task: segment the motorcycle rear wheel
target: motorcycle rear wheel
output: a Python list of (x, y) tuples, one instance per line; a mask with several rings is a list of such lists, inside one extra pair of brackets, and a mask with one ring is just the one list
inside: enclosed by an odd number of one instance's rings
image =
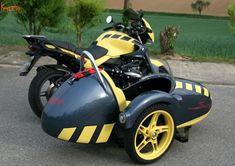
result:
[(65, 78), (66, 73), (62, 71), (59, 71), (55, 69), (51, 69), (47, 68), (45, 69), (43, 69), (37, 72), (36, 76), (33, 79), (30, 85), (28, 93), (28, 100), (32, 110), (37, 117), (41, 118), (41, 115), (44, 107), (50, 98), (53, 94), (58, 88), (66, 79)]

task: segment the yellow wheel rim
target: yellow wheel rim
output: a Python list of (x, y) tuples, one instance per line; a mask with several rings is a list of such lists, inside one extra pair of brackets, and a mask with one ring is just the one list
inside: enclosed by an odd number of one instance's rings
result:
[(157, 158), (161, 156), (167, 149), (171, 143), (174, 133), (174, 122), (172, 116), (167, 112), (162, 110), (158, 110), (151, 113), (144, 118), (140, 124), (135, 134), (135, 138), (134, 142), (135, 150), (139, 157), (145, 160), (152, 160)]

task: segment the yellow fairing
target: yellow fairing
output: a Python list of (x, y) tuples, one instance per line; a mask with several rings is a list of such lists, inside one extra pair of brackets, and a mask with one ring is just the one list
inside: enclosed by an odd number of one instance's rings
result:
[[(90, 143), (91, 140), (94, 135), (94, 134), (97, 129), (97, 125), (92, 125), (94, 126), (84, 126), (81, 133), (77, 136), (77, 140), (76, 143), (82, 143), (86, 144)], [(114, 127), (115, 123), (111, 123), (113, 124), (104, 124), (101, 131), (98, 132), (100, 132), (98, 137), (96, 141), (96, 143), (104, 143), (108, 141)], [(78, 127), (72, 127), (70, 128), (63, 128), (59, 135), (58, 134), (58, 139), (64, 140), (65, 141), (69, 141), (74, 135), (77, 128)]]
[(105, 124), (102, 129), (96, 142), (97, 143), (103, 143), (107, 142), (110, 136), (112, 131), (115, 124), (115, 123), (111, 124)]
[(97, 127), (98, 126), (85, 126), (82, 131), (82, 132), (76, 142), (79, 143), (89, 143)]
[[(104, 56), (96, 60), (95, 61), (97, 66), (99, 66), (111, 58), (108, 56)], [(91, 61), (85, 58), (86, 62), (84, 66), (86, 67), (84, 68), (88, 68), (92, 67), (92, 64), (89, 62)]]
[(158, 67), (164, 66), (160, 61), (153, 59), (150, 60), (152, 64)]
[[(81, 55), (77, 54), (74, 52), (61, 48), (59, 48), (61, 51), (74, 56), (75, 58), (79, 58), (80, 56)], [(52, 45), (48, 44), (45, 45), (45, 46), (50, 49), (56, 49), (56, 47)]]
[(130, 102), (126, 101), (126, 98), (123, 92), (120, 88), (116, 87), (113, 81), (109, 75), (103, 70), (101, 72), (102, 74), (108, 82), (110, 85), (115, 96), (119, 106), (119, 110), (122, 112), (124, 111), (127, 106)]
[(197, 118), (182, 124), (176, 127), (179, 128), (183, 128), (189, 126), (191, 126), (198, 123), (204, 119), (208, 116), (210, 112), (208, 112), (208, 113)]
[(149, 36), (153, 43), (155, 40), (155, 38), (154, 33), (149, 23), (143, 18), (144, 24), (145, 22), (146, 27), (152, 30), (152, 32), (148, 33)]
[[(110, 58), (119, 58), (120, 56), (121, 55), (130, 53), (134, 51), (135, 47), (133, 41), (136, 40), (128, 36), (124, 33), (123, 33), (116, 31), (109, 31), (107, 32), (102, 34), (97, 40), (97, 45), (102, 47), (108, 50), (107, 56)], [(131, 39), (129, 40), (125, 40), (122, 38), (127, 37)], [(110, 37), (104, 37), (108, 35)]]
[[(104, 48), (108, 50), (107, 54), (96, 60), (97, 67), (98, 66), (99, 66), (108, 60), (112, 58), (119, 58), (121, 54), (122, 55), (126, 54), (131, 53), (135, 50), (135, 44), (132, 42), (136, 40), (124, 33), (116, 31), (108, 31), (99, 36), (96, 41), (97, 41), (97, 45)], [(81, 56), (77, 54), (68, 50), (61, 48), (59, 49), (64, 52), (70, 54), (78, 58)], [(86, 62), (85, 67), (87, 68), (92, 67), (92, 66), (89, 60), (86, 59)], [(49, 45), (49, 44), (45, 46), (50, 49), (54, 49), (56, 48), (52, 45)]]
[(55, 49), (55, 46), (48, 44), (45, 45), (45, 46), (50, 49)]
[[(210, 94), (210, 93), (207, 88), (201, 86), (196, 84), (187, 83), (179, 82), (181, 81), (176, 81), (176, 84), (175, 89), (183, 89), (183, 88), (190, 91), (194, 91), (203, 95), (207, 97), (211, 97)], [(202, 89), (204, 89), (204, 94), (202, 90)], [(182, 86), (185, 85), (185, 88)]]
[(72, 127), (74, 128), (64, 128), (59, 135), (58, 138), (62, 140), (69, 141), (69, 140), (72, 136), (76, 129), (76, 127)]

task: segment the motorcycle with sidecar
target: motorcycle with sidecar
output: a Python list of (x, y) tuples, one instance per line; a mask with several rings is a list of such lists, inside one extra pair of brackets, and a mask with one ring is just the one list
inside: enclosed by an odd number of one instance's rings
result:
[[(153, 65), (146, 52), (147, 48), (140, 42), (125, 33), (112, 30), (106, 32), (100, 36), (91, 48), (82, 52), (80, 64), (80, 71), (64, 82), (52, 96), (49, 100), (42, 113), (41, 121), (42, 129), (50, 136), (66, 141), (85, 144), (97, 144), (109, 142), (111, 134), (118, 130), (123, 139), (125, 150), (132, 160), (136, 162), (145, 164), (150, 163), (158, 159), (166, 153), (175, 138), (182, 142), (188, 141), (188, 132), (190, 127), (196, 124), (208, 116), (212, 105), (211, 95), (208, 89), (200, 83), (185, 79), (175, 78), (171, 75), (159, 72), (159, 67)], [(137, 37), (140, 37), (139, 31), (135, 31)], [(184, 129), (184, 133), (180, 133), (180, 129)], [(105, 66), (100, 65), (104, 62), (106, 62)], [(143, 25), (143, 19), (139, 24)]]

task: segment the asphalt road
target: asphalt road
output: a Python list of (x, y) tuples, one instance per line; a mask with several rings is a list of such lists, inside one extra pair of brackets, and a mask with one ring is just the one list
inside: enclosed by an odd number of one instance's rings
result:
[[(32, 72), (28, 77), (18, 77), (18, 68), (0, 68), (0, 166), (10, 166), (15, 165), (20, 166), (35, 165), (33, 166), (41, 165), (60, 166), (67, 165), (71, 166), (78, 165), (133, 165), (133, 163), (129, 158), (124, 150), (112, 143), (101, 145), (81, 145), (60, 141), (49, 136), (42, 131), (40, 124), (40, 120), (36, 118), (30, 109), (27, 98), (28, 87), (34, 73)], [(190, 132), (190, 138), (189, 142), (184, 144), (174, 141), (173, 144), (167, 154), (153, 164), (161, 166), (183, 166), (235, 166), (235, 86), (207, 85), (213, 96), (213, 109), (208, 118), (192, 128)]]

